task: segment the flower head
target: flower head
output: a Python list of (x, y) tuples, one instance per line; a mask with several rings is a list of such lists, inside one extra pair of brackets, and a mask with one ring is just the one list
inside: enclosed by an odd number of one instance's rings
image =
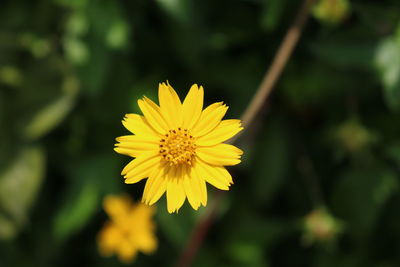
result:
[(319, 207), (310, 212), (304, 219), (303, 223), (304, 225), (304, 230), (303, 241), (307, 246), (315, 242), (327, 242), (332, 241), (341, 233), (343, 229), (343, 225), (341, 221), (331, 215), (325, 207)]
[(137, 101), (144, 116), (136, 114), (127, 114), (122, 123), (133, 135), (118, 137), (115, 151), (135, 158), (122, 171), (126, 183), (136, 183), (147, 178), (142, 200), (146, 204), (152, 205), (166, 192), (168, 213), (177, 212), (187, 198), (191, 206), (196, 210), (201, 205), (206, 206), (207, 202), (206, 182), (222, 190), (229, 190), (229, 186), (233, 183), (231, 176), (224, 166), (238, 164), (243, 151), (232, 145), (222, 143), (235, 135), (243, 129), (240, 120), (222, 120), (228, 108), (221, 102), (212, 104), (203, 110), (203, 87), (193, 84), (182, 104), (177, 94), (170, 84), (160, 83), (159, 88), (159, 106), (146, 97)]
[(157, 240), (154, 235), (155, 225), (152, 218), (156, 208), (141, 204), (143, 203), (134, 204), (128, 196), (107, 196), (104, 200), (103, 206), (110, 218), (98, 235), (98, 244), (100, 252), (103, 256), (109, 256), (116, 254), (122, 262), (128, 263), (133, 261), (138, 251), (148, 254), (155, 251), (157, 244)]

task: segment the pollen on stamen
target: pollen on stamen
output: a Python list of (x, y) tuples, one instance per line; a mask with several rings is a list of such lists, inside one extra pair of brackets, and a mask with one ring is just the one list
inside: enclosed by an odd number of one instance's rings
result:
[(196, 145), (194, 142), (194, 138), (190, 134), (187, 129), (183, 129), (180, 127), (176, 129), (169, 130), (169, 133), (165, 134), (165, 138), (160, 140), (160, 148), (159, 152), (162, 157), (167, 161), (168, 161), (170, 165), (185, 164), (191, 165), (195, 152)]

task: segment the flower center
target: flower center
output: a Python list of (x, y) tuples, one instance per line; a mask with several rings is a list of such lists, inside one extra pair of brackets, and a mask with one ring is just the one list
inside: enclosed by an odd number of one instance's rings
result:
[(189, 133), (187, 129), (183, 129), (179, 127), (177, 130), (171, 130), (166, 134), (164, 138), (160, 140), (159, 151), (160, 155), (167, 161), (172, 165), (176, 165), (181, 163), (185, 163), (191, 165), (193, 157), (197, 153), (195, 152), (196, 146), (193, 136)]

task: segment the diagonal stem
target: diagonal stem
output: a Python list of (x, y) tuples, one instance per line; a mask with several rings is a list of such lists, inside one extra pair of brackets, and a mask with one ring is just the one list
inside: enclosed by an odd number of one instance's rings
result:
[[(304, 0), (304, 1), (295, 18), (293, 23), (288, 30), (276, 54), (270, 67), (266, 73), (257, 91), (242, 116), (242, 123), (245, 130), (255, 118), (273, 89), (275, 84), (280, 76), (298, 41), (308, 17), (311, 4), (313, 3), (313, 0)], [(212, 207), (200, 220), (193, 230), (189, 239), (184, 249), (177, 262), (177, 266), (182, 267), (190, 266), (207, 233), (215, 218), (218, 208), (223, 197), (223, 191), (218, 191)], [(234, 142), (238, 136), (229, 141)]]
[(241, 118), (244, 128), (245, 128), (252, 122), (270, 94), (275, 84), (280, 76), (298, 41), (308, 17), (310, 7), (314, 0), (304, 0), (303, 4), (300, 8), (293, 23), (288, 30), (277, 52), (269, 69), (265, 74), (261, 83), (257, 91)]

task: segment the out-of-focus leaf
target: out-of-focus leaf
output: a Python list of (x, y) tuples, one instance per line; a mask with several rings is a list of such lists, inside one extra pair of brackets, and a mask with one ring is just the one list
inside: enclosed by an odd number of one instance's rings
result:
[(183, 22), (187, 22), (188, 19), (190, 19), (189, 11), (188, 6), (189, 8), (190, 1), (186, 0), (157, 0), (157, 1), (162, 8), (171, 16), (179, 21)]
[[(328, 99), (331, 100), (336, 96), (340, 96), (343, 91), (343, 87), (347, 86), (349, 77), (345, 75), (341, 75), (331, 69), (322, 67), (319, 65), (313, 65), (308, 67), (306, 71), (300, 65), (293, 68), (288, 76), (282, 82), (282, 88), (281, 92), (294, 107), (298, 109), (303, 109), (312, 105), (323, 105)], [(335, 81), (332, 83), (332, 76), (335, 75)], [(299, 84), (302, 84), (301, 88), (299, 88)]]
[(58, 239), (63, 240), (73, 233), (81, 229), (90, 218), (99, 208), (100, 198), (100, 194), (99, 190), (98, 185), (87, 182), (80, 186), (73, 195), (71, 194), (70, 198), (65, 201), (64, 205), (55, 218), (54, 227), (54, 234)]
[(38, 36), (32, 33), (28, 32), (29, 33), (24, 33), (19, 36), (19, 40), (20, 44), (23, 48), (28, 50), (34, 57), (38, 58), (42, 58), (48, 55), (51, 51), (51, 45), (49, 40)]
[(264, 260), (263, 261), (264, 255), (264, 250), (261, 245), (254, 242), (248, 241), (237, 241), (228, 245), (228, 249), (231, 260), (235, 261), (239, 266), (266, 266)]
[(4, 170), (0, 174), (0, 214), (3, 218), (2, 223), (4, 222), (5, 236), (0, 236), (0, 239), (5, 238), (10, 238), (14, 236), (16, 229), (13, 230), (9, 222), (10, 219), (15, 226), (15, 228), (20, 228), (27, 220), (29, 210), (36, 198), (44, 177), (45, 156), (43, 151), (40, 147), (24, 147), (11, 164)]
[[(332, 253), (326, 252), (328, 253), (322, 253), (316, 256), (316, 262), (315, 266), (332, 267), (338, 267), (336, 266), (345, 267), (363, 266), (366, 264), (362, 264), (363, 259), (360, 257), (354, 257), (350, 254), (336, 253)], [(379, 265), (380, 267), (384, 267), (385, 266)]]
[(48, 55), (51, 49), (49, 41), (45, 39), (37, 39), (32, 45), (31, 50), (32, 54), (37, 58), (42, 58)]
[[(266, 219), (260, 216), (246, 206), (242, 206), (231, 215), (234, 217), (229, 217), (226, 219), (229, 223), (223, 226), (223, 233), (225, 238), (222, 242), (226, 245), (224, 252), (228, 258), (233, 261), (239, 266), (256, 266), (252, 264), (264, 266), (268, 263), (264, 254), (258, 254), (258, 247), (265, 251), (267, 251), (275, 247), (280, 241), (285, 239), (296, 231), (298, 227), (296, 223), (291, 223), (286, 220), (269, 217)], [(240, 252), (237, 251), (242, 245), (244, 250), (242, 255), (235, 255)], [(250, 255), (255, 256), (254, 262), (251, 263)]]
[(55, 217), (53, 228), (55, 236), (58, 240), (62, 241), (82, 229), (95, 213), (97, 211), (101, 209), (101, 196), (106, 194), (118, 192), (118, 182), (119, 174), (117, 168), (116, 158), (111, 155), (99, 155), (83, 161), (72, 173), (72, 180), (69, 187), (65, 191), (62, 204)]
[(110, 27), (106, 36), (106, 42), (111, 48), (118, 49), (123, 47), (127, 44), (128, 38), (129, 29), (129, 25), (125, 22), (121, 20), (117, 20), (119, 21), (114, 21)]
[[(172, 245), (176, 248), (182, 248), (185, 243), (188, 239), (190, 235), (192, 229), (196, 223), (196, 218), (200, 218), (201, 215), (191, 209), (188, 202), (184, 203), (184, 206), (180, 210), (178, 214), (169, 214), (166, 207), (165, 195), (157, 204), (158, 208), (157, 209), (156, 220), (158, 223), (160, 229), (165, 236)], [(202, 209), (200, 206), (199, 210), (200, 214)]]
[(261, 24), (265, 29), (269, 31), (275, 29), (281, 20), (283, 13), (287, 3), (287, 0), (270, 0), (266, 1), (262, 1), (264, 2), (264, 8), (263, 12), (261, 16)]
[(5, 216), (0, 212), (0, 240), (9, 240), (13, 239), (17, 234), (18, 232), (18, 224), (13, 221)]
[(348, 0), (351, 1), (354, 12), (358, 19), (361, 23), (358, 25), (363, 25), (364, 28), (369, 28), (379, 32), (383, 30), (382, 32), (387, 33), (392, 31), (393, 27), (398, 23), (399, 19), (399, 7), (395, 1), (389, 1), (387, 5), (382, 5), (382, 1), (365, 1), (361, 2)]
[(84, 36), (88, 31), (89, 27), (88, 23), (87, 18), (84, 13), (80, 12), (75, 12), (69, 17), (65, 27), (66, 27), (66, 31), (68, 35), (77, 37)]
[(399, 166), (400, 166), (400, 142), (398, 142), (388, 145), (386, 149), (385, 148), (385, 153), (388, 158), (392, 160)]
[(369, 236), (371, 230), (378, 218), (382, 209), (389, 197), (391, 197), (398, 187), (398, 182), (395, 173), (388, 169), (382, 168), (372, 168), (370, 169), (359, 169), (346, 172), (341, 176), (334, 189), (332, 197), (332, 205), (333, 209), (339, 218), (343, 219), (348, 233), (361, 240)]
[(373, 55), (376, 48), (376, 43), (362, 43), (357, 41), (347, 42), (343, 42), (337, 43), (331, 41), (329, 42), (321, 42), (312, 44), (310, 47), (311, 52), (328, 64), (334, 65), (341, 68), (355, 68), (370, 69), (373, 67), (374, 61)]
[(288, 137), (284, 128), (280, 122), (276, 120), (269, 122), (268, 126), (264, 129), (265, 134), (257, 145), (254, 165), (249, 168), (254, 170), (252, 179), (248, 181), (252, 183), (253, 196), (258, 203), (265, 203), (271, 199), (278, 191), (285, 181), (285, 177), (288, 166), (289, 158), (289, 145)]
[(91, 56), (90, 61), (80, 67), (78, 74), (82, 82), (82, 87), (85, 93), (91, 96), (95, 96), (101, 93), (104, 88), (104, 81), (106, 80), (108, 72), (108, 64), (110, 61), (110, 55), (105, 45), (97, 41), (93, 41), (90, 45)]
[(63, 87), (63, 94), (58, 99), (46, 106), (40, 110), (35, 114), (33, 116), (29, 123), (24, 127), (23, 134), (27, 139), (32, 140), (39, 138), (47, 133), (57, 126), (65, 117), (69, 112), (73, 106), (77, 92), (79, 87), (78, 82), (74, 77), (67, 77), (64, 82)]
[(376, 51), (376, 66), (377, 66), (381, 81), (384, 87), (384, 94), (387, 105), (393, 110), (399, 110), (400, 106), (400, 27), (399, 25), (397, 36), (393, 36), (388, 38), (381, 42), (381, 43)]
[(87, 62), (90, 58), (90, 52), (86, 44), (80, 39), (76, 37), (71, 36), (67, 36), (64, 40), (63, 42), (63, 46), (65, 51), (65, 53), (67, 60), (74, 64), (79, 65), (81, 65)]
[(21, 84), (22, 79), (22, 75), (20, 71), (16, 68), (11, 66), (4, 66), (0, 68), (0, 82), (10, 86), (17, 86)]
[(89, 0), (55, 0), (53, 1), (63, 6), (73, 8), (82, 8), (86, 6), (88, 1), (91, 1)]

